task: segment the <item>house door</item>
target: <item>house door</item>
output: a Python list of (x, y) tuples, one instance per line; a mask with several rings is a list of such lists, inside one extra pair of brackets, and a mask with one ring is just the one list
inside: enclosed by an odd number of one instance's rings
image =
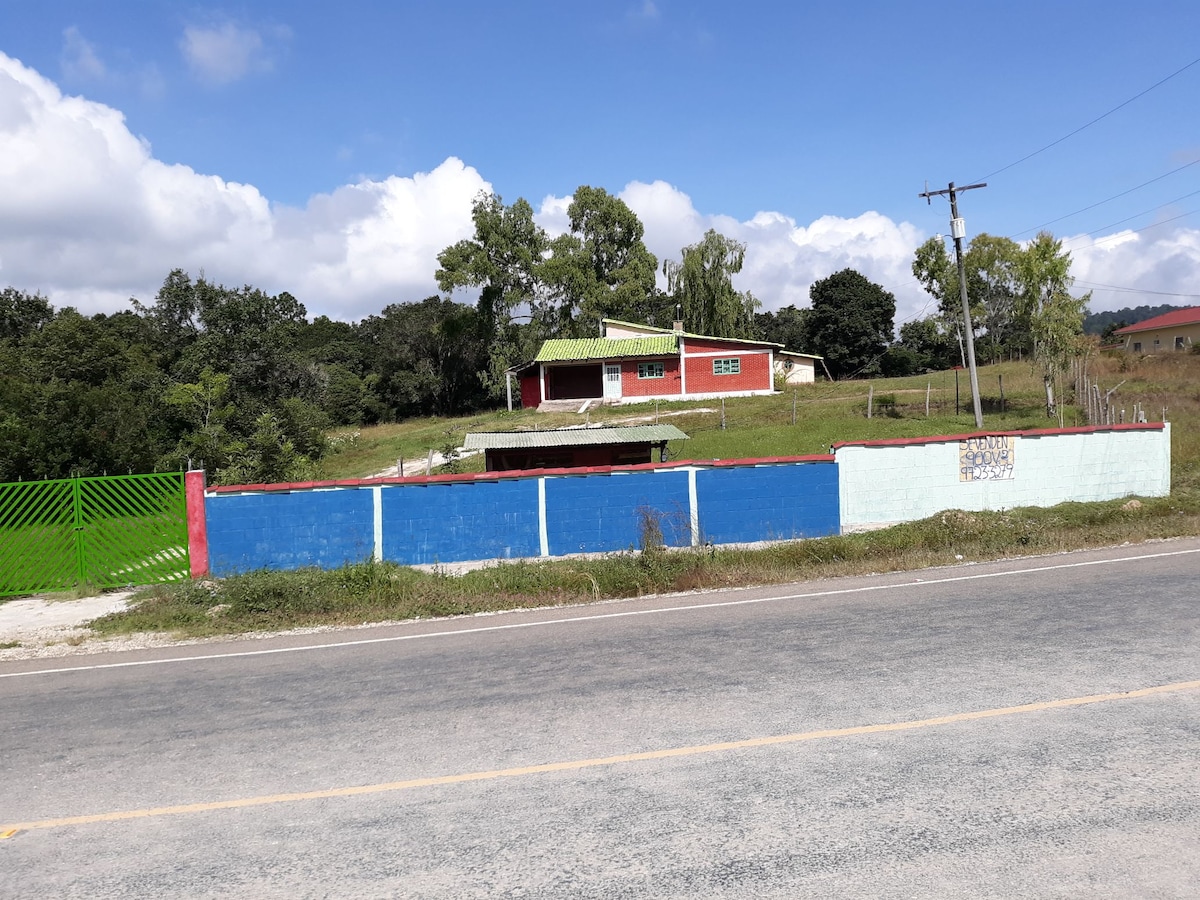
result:
[(603, 395), (604, 399), (617, 399), (621, 398), (621, 368), (619, 364), (604, 364), (604, 372)]

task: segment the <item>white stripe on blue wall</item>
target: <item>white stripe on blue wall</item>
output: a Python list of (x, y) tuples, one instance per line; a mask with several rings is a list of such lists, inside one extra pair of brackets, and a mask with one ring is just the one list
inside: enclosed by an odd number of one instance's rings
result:
[(373, 511), (373, 558), (375, 562), (383, 562), (383, 518), (381, 493), (382, 495), (382, 486), (376, 485), (372, 487)]

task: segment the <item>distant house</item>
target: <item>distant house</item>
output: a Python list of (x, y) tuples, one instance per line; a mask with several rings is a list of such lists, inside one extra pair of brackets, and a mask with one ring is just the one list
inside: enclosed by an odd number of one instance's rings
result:
[(574, 428), (537, 431), (468, 433), (465, 437), (464, 450), (484, 451), (486, 471), (498, 471), (628, 465), (667, 461), (667, 441), (688, 439), (688, 435), (674, 426), (664, 424), (616, 427)]
[(1137, 353), (1154, 353), (1168, 351), (1190, 350), (1195, 343), (1200, 342), (1200, 306), (1174, 311), (1113, 331), (1114, 339), (1120, 339), (1125, 350)]
[(815, 382), (815, 365), (822, 357), (810, 354), (781, 350), (776, 353), (774, 364), (776, 374), (782, 377), (787, 385), (807, 384)]
[(688, 334), (680, 326), (671, 330), (607, 319), (602, 322), (602, 337), (591, 339), (551, 339), (544, 342), (534, 361), (508, 371), (520, 380), (520, 406), (534, 408), (546, 401), (594, 399), (612, 403), (763, 395), (773, 393), (776, 356), (784, 347), (776, 343)]

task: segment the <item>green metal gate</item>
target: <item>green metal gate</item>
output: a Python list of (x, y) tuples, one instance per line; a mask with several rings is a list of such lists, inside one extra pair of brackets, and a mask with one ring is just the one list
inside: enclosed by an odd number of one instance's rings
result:
[(180, 580), (189, 576), (186, 506), (183, 472), (148, 475), (114, 476), (0, 484), (0, 596), (67, 589), (82, 583), (106, 587)]

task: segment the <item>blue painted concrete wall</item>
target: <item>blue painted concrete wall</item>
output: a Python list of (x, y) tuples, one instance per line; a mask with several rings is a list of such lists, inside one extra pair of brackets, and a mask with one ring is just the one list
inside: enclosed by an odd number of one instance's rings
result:
[(335, 568), (346, 563), (368, 560), (373, 553), (373, 503), (370, 488), (347, 488), (343, 489), (236, 495), (211, 495), (205, 501), (211, 573), (220, 576), (261, 568), (290, 569), (308, 566)]
[(687, 471), (644, 471), (625, 474), (597, 475), (546, 478), (546, 508), (548, 547), (551, 556), (582, 552), (608, 552), (640, 547), (643, 512), (656, 518), (660, 525), (664, 542), (669, 546), (685, 546), (690, 544), (688, 486)]
[(716, 544), (740, 543), (833, 535), (840, 534), (840, 519), (837, 465), (832, 463), (800, 463), (794, 464), (749, 467), (702, 469), (696, 472), (700, 530), (702, 540)]
[(386, 560), (408, 565), (487, 559), (534, 557), (540, 554), (537, 478), (495, 481), (457, 482), (383, 487), (381, 495), (383, 518), (383, 555)]
[[(374, 550), (374, 487), (348, 487), (208, 495), (206, 509), (211, 572), (219, 576), (260, 568), (335, 567), (372, 558)], [(383, 559), (406, 565), (537, 557), (541, 554), (538, 476), (499, 479), (379, 486)], [(544, 477), (547, 546), (550, 557), (582, 552), (613, 552), (643, 546), (642, 527), (649, 517), (657, 522), (668, 547), (690, 544), (689, 470), (661, 469), (618, 473), (596, 473)], [(719, 544), (833, 535), (840, 532), (838, 473), (835, 463), (811, 462), (697, 470), (695, 474), (701, 540)]]

